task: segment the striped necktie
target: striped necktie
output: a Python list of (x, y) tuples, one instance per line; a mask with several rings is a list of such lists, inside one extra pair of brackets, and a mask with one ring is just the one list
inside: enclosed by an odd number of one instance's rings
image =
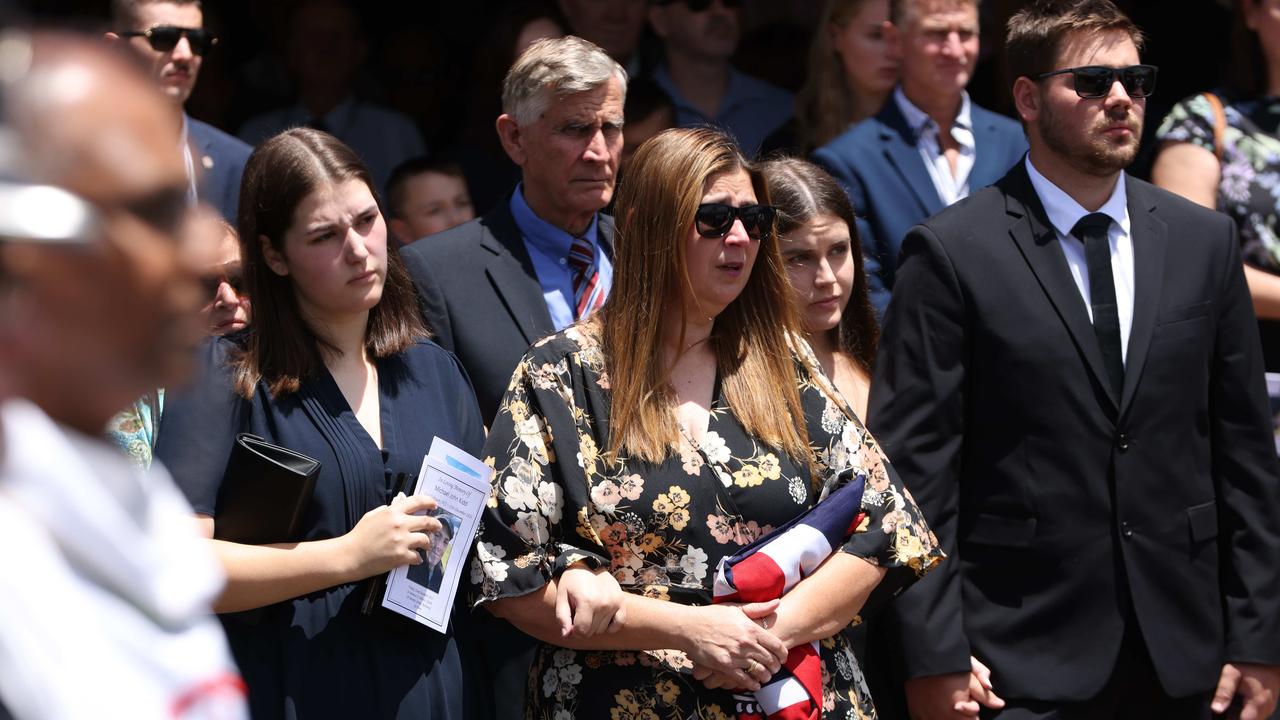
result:
[(574, 237), (567, 260), (572, 271), (575, 318), (581, 318), (604, 303), (605, 289), (600, 282), (599, 271), (596, 262), (594, 248), (590, 240), (584, 237)]

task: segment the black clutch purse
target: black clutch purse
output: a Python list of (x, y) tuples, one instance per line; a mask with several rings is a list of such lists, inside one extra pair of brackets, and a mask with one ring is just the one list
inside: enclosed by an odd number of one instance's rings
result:
[(311, 503), (315, 482), (321, 466), (319, 461), (281, 446), (272, 444), (252, 434), (240, 433), (236, 438), (225, 477), (219, 492), (214, 538), (240, 543), (259, 545), (299, 540), (301, 522)]

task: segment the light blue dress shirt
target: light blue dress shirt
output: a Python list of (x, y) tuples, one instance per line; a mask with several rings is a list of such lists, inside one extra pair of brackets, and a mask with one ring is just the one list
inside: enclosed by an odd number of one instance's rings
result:
[[(574, 322), (573, 273), (567, 258), (575, 236), (539, 218), (523, 199), (523, 183), (512, 194), (509, 207), (533, 264), (551, 320), (558, 332)], [(590, 224), (585, 235), (595, 249), (595, 258), (601, 284), (607, 293), (611, 287), (613, 270), (611, 260), (603, 250), (598, 239), (598, 214)]]
[(747, 156), (754, 156), (766, 138), (793, 115), (794, 99), (790, 93), (773, 85), (730, 68), (728, 87), (715, 116), (707, 117), (679, 94), (664, 64), (654, 70), (652, 78), (670, 97), (675, 108), (675, 122), (677, 127), (688, 127), (706, 124), (714, 125), (730, 133)]
[[(383, 192), (392, 169), (401, 162), (424, 153), (425, 148), (420, 132), (411, 119), (404, 115), (373, 103), (349, 96), (321, 118), (326, 130), (353, 149), (368, 167), (376, 187)], [(315, 118), (300, 104), (255, 116), (242, 125), (239, 136), (252, 146), (286, 129), (306, 125)]]

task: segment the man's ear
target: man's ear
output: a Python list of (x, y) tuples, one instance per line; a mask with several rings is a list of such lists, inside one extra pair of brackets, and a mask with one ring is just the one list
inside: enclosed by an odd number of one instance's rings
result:
[(282, 253), (275, 249), (270, 240), (264, 235), (260, 235), (259, 240), (264, 259), (269, 268), (278, 275), (283, 277), (289, 275), (289, 270), (287, 261)]
[(114, 43), (122, 41), (123, 39), (121, 36), (114, 32), (110, 31), (105, 31), (103, 36), (106, 41), (110, 43)]
[(412, 236), (412, 232), (406, 222), (399, 218), (390, 218), (388, 221), (388, 228), (402, 247), (420, 239)]
[(506, 153), (516, 165), (523, 167), (527, 159), (527, 154), (523, 145), (524, 138), (522, 129), (513, 117), (505, 113), (497, 118), (495, 125), (500, 141)]
[(1040, 95), (1040, 89), (1036, 82), (1025, 76), (1016, 79), (1012, 87), (1012, 94), (1016, 111), (1019, 117), (1024, 123), (1031, 124), (1036, 122), (1041, 112), (1042, 102)]

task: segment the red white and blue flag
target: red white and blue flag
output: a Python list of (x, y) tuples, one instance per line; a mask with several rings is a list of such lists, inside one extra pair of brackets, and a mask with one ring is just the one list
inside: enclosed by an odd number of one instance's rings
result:
[[(861, 510), (866, 476), (859, 474), (819, 503), (769, 534), (758, 539), (736, 554), (721, 560), (716, 571), (713, 602), (753, 603), (779, 598), (815, 570), (855, 532), (865, 515)], [(792, 648), (783, 666), (754, 696), (735, 695), (738, 720), (752, 720), (766, 717), (770, 720), (815, 720), (821, 716), (823, 702), (819, 644), (815, 641)]]

